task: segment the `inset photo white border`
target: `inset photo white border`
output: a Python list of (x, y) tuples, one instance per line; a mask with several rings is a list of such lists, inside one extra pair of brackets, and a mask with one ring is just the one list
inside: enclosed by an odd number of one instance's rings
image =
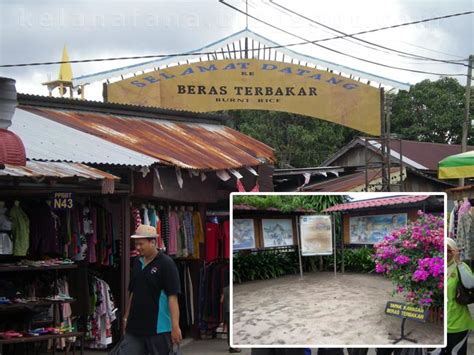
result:
[[(231, 230), (230, 237), (231, 246), (230, 267), (230, 322), (229, 326), (230, 342), (230, 347), (243, 348), (319, 348), (323, 347), (326, 348), (439, 348), (447, 346), (447, 263), (446, 259), (447, 251), (446, 241), (447, 235), (447, 194), (443, 192), (415, 193), (411, 192), (379, 192), (381, 193), (351, 192), (318, 193), (308, 192), (291, 193), (285, 192), (255, 192), (257, 193), (233, 192), (230, 197), (230, 226)], [(332, 344), (318, 343), (317, 339), (313, 342), (305, 344), (293, 344), (285, 342), (268, 344), (263, 341), (257, 344), (240, 344), (234, 342), (233, 326), (234, 316), (234, 290), (233, 273), (234, 267), (233, 228), (234, 213), (233, 206), (234, 197), (239, 196), (269, 196), (269, 195), (292, 196), (325, 196), (329, 195), (338, 196), (351, 196), (353, 202), (365, 199), (363, 195), (367, 195), (369, 199), (400, 196), (436, 196), (443, 197), (444, 203), (444, 289), (444, 303), (443, 326), (443, 343), (439, 344), (422, 344), (414, 343), (394, 344), (389, 342), (382, 344), (341, 343), (337, 342)], [(401, 329), (398, 329), (397, 333), (391, 335), (395, 338), (399, 338)], [(405, 330), (405, 337), (410, 337)], [(272, 328), (267, 331), (272, 332)], [(301, 322), (305, 322), (302, 318)], [(261, 249), (264, 249), (262, 245)]]

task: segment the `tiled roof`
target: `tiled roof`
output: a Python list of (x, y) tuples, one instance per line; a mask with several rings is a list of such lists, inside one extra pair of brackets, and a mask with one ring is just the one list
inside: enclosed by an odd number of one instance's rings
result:
[(326, 212), (334, 212), (339, 211), (358, 210), (370, 208), (391, 206), (411, 204), (418, 203), (425, 200), (430, 197), (427, 195), (412, 195), (408, 196), (398, 196), (358, 201), (343, 204), (339, 204), (331, 207), (323, 211)]
[(0, 164), (7, 164), (19, 166), (24, 166), (26, 163), (26, 157), (25, 148), (21, 138), (17, 136), (14, 132), (4, 129), (0, 129)]
[[(279, 209), (274, 207), (266, 208), (259, 208), (245, 204), (237, 204), (233, 205), (233, 210), (244, 211), (266, 211), (266, 212), (270, 211), (279, 212), (283, 212), (283, 211)], [(298, 212), (305, 213), (310, 212), (308, 213), (316, 212), (316, 211), (312, 209), (298, 208), (294, 210), (289, 212), (289, 213), (294, 212)]]

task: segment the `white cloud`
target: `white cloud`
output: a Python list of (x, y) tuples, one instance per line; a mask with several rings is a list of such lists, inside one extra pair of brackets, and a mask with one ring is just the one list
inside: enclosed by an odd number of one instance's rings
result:
[[(0, 64), (59, 60), (64, 43), (68, 45), (70, 58), (77, 59), (176, 53), (192, 50), (213, 42), (244, 28), (245, 17), (214, 0), (184, 1), (145, 0), (133, 2), (78, 0), (74, 2), (64, 1), (22, 1), (12, 2), (0, 0)], [(350, 33), (372, 28), (457, 12), (472, 10), (472, 2), (468, 0), (449, 1), (425, 0), (412, 1), (404, 0), (377, 1), (373, 0), (352, 1), (346, 0), (321, 1), (299, 0), (290, 1), (276, 0), (288, 7), (326, 24)], [(443, 54), (422, 49), (423, 47), (465, 58), (474, 51), (472, 39), (472, 15), (368, 34), (360, 37), (386, 46), (433, 57), (448, 57)], [(391, 65), (438, 72), (466, 72), (466, 68), (454, 65), (432, 63), (414, 64), (418, 61), (370, 50), (346, 40), (322, 42), (326, 46), (361, 57)], [(249, 12), (281, 28), (310, 39), (331, 37), (328, 30), (323, 30), (296, 16), (289, 16), (266, 1), (250, 0)], [(311, 45), (294, 47), (295, 50), (361, 70), (405, 82), (415, 83), (426, 78), (437, 80), (436, 76), (398, 71), (355, 60)], [(19, 90), (34, 93), (47, 93), (40, 83), (46, 80), (49, 72), (53, 78), (57, 75), (58, 65), (10, 69), (0, 68), (0, 75), (16, 78)], [(74, 75), (79, 76), (135, 63), (140, 61), (115, 61), (107, 62), (73, 64)], [(249, 28), (279, 43), (285, 44), (301, 41), (294, 37), (250, 20)], [(87, 98), (101, 99), (102, 85), (98, 83), (86, 91)], [(243, 0), (225, 0), (244, 10), (245, 5)]]

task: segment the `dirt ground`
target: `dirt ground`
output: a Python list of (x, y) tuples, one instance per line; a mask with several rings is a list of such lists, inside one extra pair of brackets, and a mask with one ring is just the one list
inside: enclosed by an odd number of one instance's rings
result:
[[(379, 275), (365, 274), (336, 274), (329, 272), (305, 273), (303, 280), (297, 275), (286, 276), (276, 279), (261, 281), (256, 281), (233, 285), (233, 343), (240, 345), (342, 345), (389, 345), (400, 336), (401, 319), (383, 314), (388, 301), (403, 301), (402, 297), (391, 298), (393, 287), (390, 281)], [(417, 345), (434, 345), (443, 343), (443, 324), (423, 323), (406, 320), (405, 333), (418, 341)], [(416, 345), (403, 340), (398, 345)]]

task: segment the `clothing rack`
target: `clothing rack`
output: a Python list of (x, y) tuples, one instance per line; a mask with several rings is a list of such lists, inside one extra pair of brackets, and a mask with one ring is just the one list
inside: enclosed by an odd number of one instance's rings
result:
[(206, 211), (206, 216), (210, 217), (214, 216), (218, 216), (227, 217), (231, 214), (227, 211)]

